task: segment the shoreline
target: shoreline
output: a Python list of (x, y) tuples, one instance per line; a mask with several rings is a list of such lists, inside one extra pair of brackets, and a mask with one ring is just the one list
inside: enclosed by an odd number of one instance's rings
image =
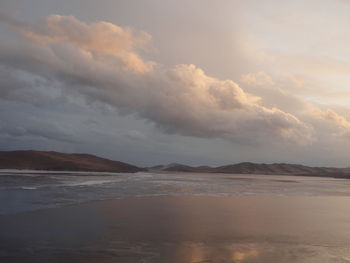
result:
[(257, 176), (269, 176), (284, 177), (288, 176), (295, 177), (302, 177), (309, 178), (307, 177), (318, 178), (322, 178), (345, 179), (350, 179), (350, 175), (322, 175), (300, 174), (287, 174), (249, 173), (239, 173), (217, 172), (197, 172), (175, 171), (149, 171), (127, 172), (109, 172), (87, 171), (66, 171), (44, 170), (29, 170), (3, 169), (5, 170), (0, 169), (0, 175), (38, 175), (36, 176), (45, 175), (56, 175), (79, 176), (111, 176), (123, 174), (131, 175), (139, 173), (152, 174), (152, 173), (168, 175), (174, 174), (207, 175), (221, 175), (244, 176), (250, 175)]

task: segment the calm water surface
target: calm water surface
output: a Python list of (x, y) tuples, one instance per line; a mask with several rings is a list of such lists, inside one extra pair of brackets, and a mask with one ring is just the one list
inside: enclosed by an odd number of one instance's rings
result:
[(320, 262), (350, 262), (350, 180), (326, 178), (282, 176), (248, 175), (168, 173), (106, 174), (80, 173), (79, 176), (68, 174), (50, 174), (3, 171), (0, 178), (0, 262), (185, 262)]
[(128, 197), (143, 196), (172, 195), (198, 195), (221, 196), (267, 195), (280, 196), (350, 196), (350, 180), (342, 179), (307, 177), (279, 176), (253, 175), (207, 174), (173, 173), (161, 174), (153, 173), (120, 174), (106, 173), (102, 174), (90, 173), (78, 173), (79, 176), (68, 174), (58, 174), (54, 172), (48, 174), (29, 171), (25, 173), (19, 171), (15, 174), (3, 171), (0, 175), (0, 214), (14, 213), (85, 202), (89, 201)]

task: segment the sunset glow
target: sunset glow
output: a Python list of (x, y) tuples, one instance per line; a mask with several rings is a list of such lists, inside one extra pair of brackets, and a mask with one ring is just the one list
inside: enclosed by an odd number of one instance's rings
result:
[[(235, 161), (276, 162), (292, 162), (314, 165), (344, 166), (350, 163), (346, 153), (350, 143), (349, 72), (350, 54), (347, 28), (339, 25), (347, 24), (350, 5), (345, 1), (295, 1), (291, 3), (276, 1), (181, 1), (177, 3), (154, 0), (136, 6), (130, 3), (106, 0), (99, 3), (75, 0), (73, 6), (85, 5), (84, 12), (72, 9), (68, 4), (59, 8), (48, 5), (45, 1), (35, 0), (31, 4), (18, 1), (2, 1), (0, 17), (0, 35), (1, 112), (0, 141), (3, 149), (34, 148), (48, 150), (54, 146), (65, 152), (88, 152), (143, 165), (155, 164), (156, 159), (162, 162), (185, 160), (191, 164), (208, 163), (214, 165)], [(149, 152), (147, 159), (140, 156), (142, 152)], [(85, 130), (77, 137), (75, 130)], [(137, 153), (129, 149), (138, 148)], [(127, 149), (121, 154), (120, 148)], [(26, 138), (31, 138), (29, 145)]]

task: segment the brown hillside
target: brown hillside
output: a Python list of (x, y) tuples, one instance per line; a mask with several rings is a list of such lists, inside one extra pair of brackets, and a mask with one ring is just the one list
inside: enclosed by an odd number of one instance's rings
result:
[(0, 151), (0, 169), (17, 169), (63, 171), (88, 171), (111, 172), (138, 172), (144, 169), (125, 163), (106, 159), (92, 155), (86, 154), (71, 154), (55, 152), (33, 151)]

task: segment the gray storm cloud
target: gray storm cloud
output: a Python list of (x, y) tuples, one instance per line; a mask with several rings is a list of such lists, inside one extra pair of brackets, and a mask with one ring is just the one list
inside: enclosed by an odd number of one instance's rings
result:
[[(23, 88), (34, 89), (39, 80), (44, 83), (51, 82), (56, 88), (75, 92), (89, 101), (99, 101), (138, 115), (154, 123), (165, 132), (205, 137), (219, 137), (247, 143), (279, 139), (294, 143), (307, 144), (313, 141), (313, 129), (293, 115), (276, 108), (263, 107), (259, 102), (260, 98), (246, 92), (237, 84), (231, 80), (222, 80), (206, 75), (204, 71), (194, 65), (177, 65), (170, 69), (151, 61), (144, 60), (139, 53), (148, 46), (151, 35), (105, 22), (84, 23), (71, 16), (52, 15), (32, 25), (26, 25), (9, 19), (5, 19), (10, 27), (19, 34), (20, 42), (15, 45), (1, 45), (0, 49), (2, 69), (19, 71), (18, 78), (12, 74), (5, 76), (1, 81), (0, 95), (7, 98), (23, 100), (23, 96), (18, 95), (18, 89), (28, 94)], [(27, 78), (20, 75), (31, 75), (30, 85), (22, 85)], [(39, 98), (33, 94), (33, 102)], [(26, 102), (30, 100), (27, 95)], [(40, 94), (40, 89), (36, 88)], [(68, 96), (73, 96), (68, 92)]]

